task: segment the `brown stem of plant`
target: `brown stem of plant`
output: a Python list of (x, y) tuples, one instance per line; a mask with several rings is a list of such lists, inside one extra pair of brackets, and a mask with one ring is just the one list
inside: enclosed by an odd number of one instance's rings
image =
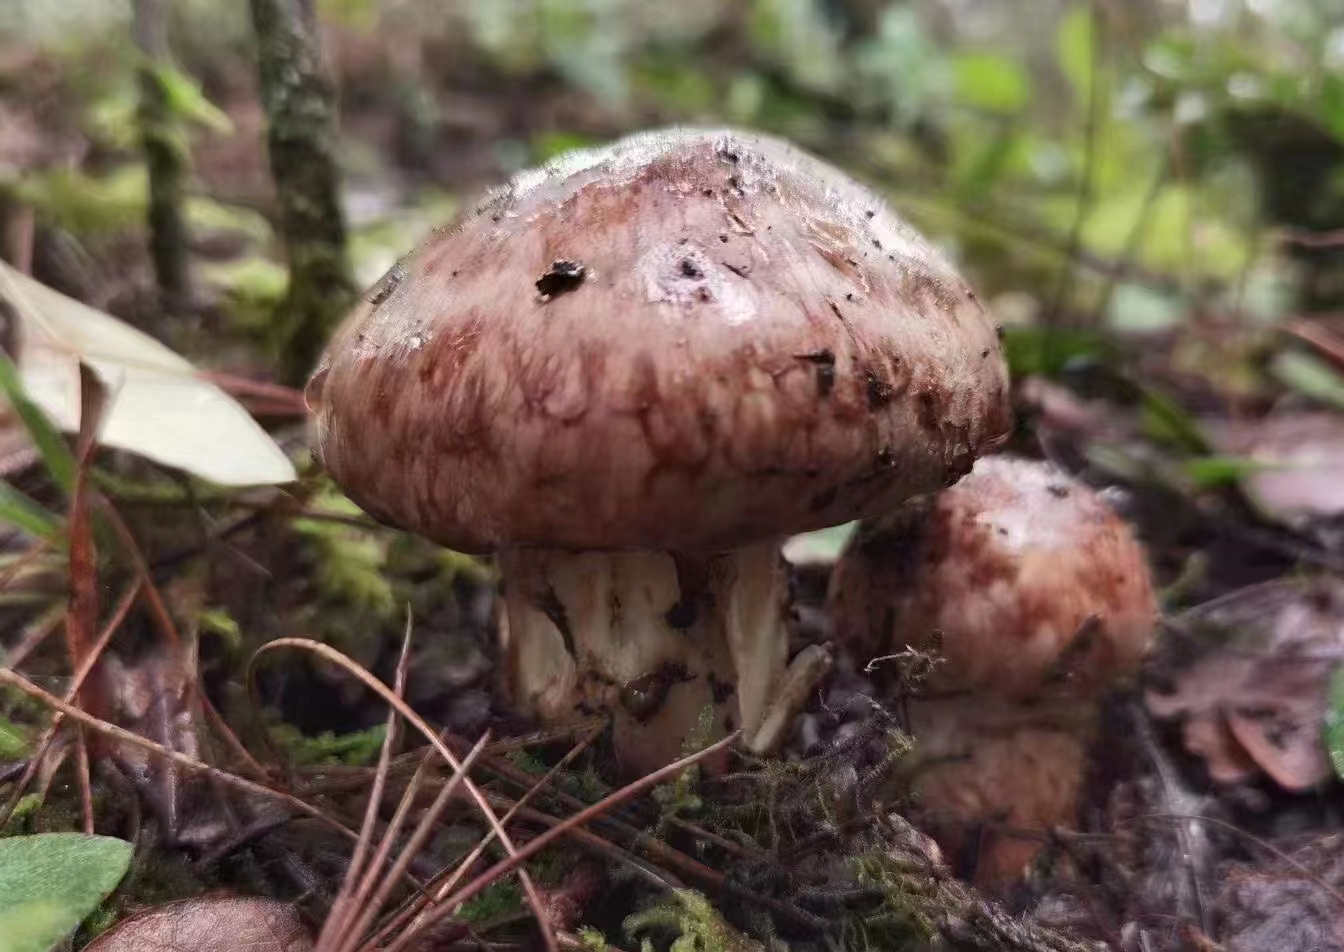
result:
[[(90, 652), (86, 656), (75, 672), (65, 697), (66, 702), (73, 702), (84, 682), (97, 663), (110, 640), (119, 629), (135, 600), (140, 588), (139, 583), (134, 583), (120, 599), (113, 613)], [(0, 830), (5, 829), (19, 801), (46, 757), (57, 735), (64, 718), (58, 711), (53, 717), (37, 746), (0, 816)]]

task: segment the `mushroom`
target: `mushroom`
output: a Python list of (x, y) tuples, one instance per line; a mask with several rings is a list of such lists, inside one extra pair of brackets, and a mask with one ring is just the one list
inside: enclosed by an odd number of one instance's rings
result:
[(332, 339), (307, 387), (319, 458), (345, 492), (371, 515), (463, 552), (497, 554), (507, 618), (504, 651), (508, 688), (519, 713), (549, 723), (596, 711), (611, 714), (617, 758), (630, 770), (645, 770), (674, 760), (689, 735), (741, 728), (751, 750), (769, 752), (788, 722), (788, 709), (826, 667), (826, 651), (813, 645), (786, 675), (784, 536), (888, 510), (907, 497), (949, 484), (1009, 428), (1005, 370), (995, 329), (974, 294), (930, 245), (866, 189), (817, 159), (775, 138), (741, 132), (671, 129), (639, 134), (526, 171), (402, 259), (373, 288)]
[[(907, 708), (917, 751), (910, 778), (928, 824), (951, 857), (976, 847), (974, 877), (984, 885), (1016, 877), (1037, 852), (1041, 830), (1073, 820), (1084, 779), (1087, 748), (1098, 725), (1102, 693), (1136, 669), (1148, 648), (1158, 613), (1146, 555), (1126, 524), (1088, 487), (1048, 463), (997, 455), (979, 460), (970, 475), (940, 494), (912, 501), (886, 517), (862, 524), (836, 565), (827, 597), (837, 639), (850, 645), (880, 673), (881, 658), (910, 650), (929, 652), (940, 658)], [(977, 826), (999, 822), (1009, 833), (967, 837)], [(1012, 835), (1019, 830), (1037, 830), (1034, 840)]]

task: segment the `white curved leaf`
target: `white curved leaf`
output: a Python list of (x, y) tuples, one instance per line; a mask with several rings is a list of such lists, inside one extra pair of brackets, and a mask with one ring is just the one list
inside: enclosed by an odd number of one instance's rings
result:
[(216, 385), (201, 377), (191, 363), (147, 334), (53, 290), (0, 262), (0, 296), (10, 301), (19, 318), (18, 363), (22, 382), (31, 400), (62, 430), (78, 432), (80, 411), (79, 363), (87, 365), (109, 391), (100, 438), (104, 445), (129, 451), (222, 485), (262, 485), (289, 482), (297, 478), (292, 462), (246, 410)]

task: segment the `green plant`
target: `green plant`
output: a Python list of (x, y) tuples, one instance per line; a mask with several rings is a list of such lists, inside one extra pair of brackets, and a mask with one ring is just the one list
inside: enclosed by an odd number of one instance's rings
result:
[(72, 833), (50, 833), (0, 839), (0, 947), (6, 952), (47, 952), (69, 934), (101, 904), (126, 874), (133, 852), (131, 844), (118, 839)]

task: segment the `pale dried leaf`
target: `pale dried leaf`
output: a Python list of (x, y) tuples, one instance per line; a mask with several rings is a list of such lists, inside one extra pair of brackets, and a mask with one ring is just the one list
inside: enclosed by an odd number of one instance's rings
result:
[(189, 362), (153, 338), (101, 312), (68, 298), (0, 262), (0, 295), (11, 302), (20, 317), (18, 359), (22, 380), (30, 397), (57, 426), (69, 432), (79, 431), (79, 363), (89, 366), (110, 392), (100, 439), (107, 446), (129, 451), (222, 485), (256, 485), (292, 482), (297, 475), (287, 456), (246, 410), (216, 385), (202, 378)]
[(1244, 479), (1245, 490), (1265, 512), (1287, 524), (1300, 525), (1318, 517), (1344, 515), (1344, 480), (1339, 479), (1344, 470), (1344, 418), (1334, 413), (1275, 414), (1256, 420), (1234, 421), (1213, 421), (1202, 425), (1220, 454), (1246, 459), (1260, 466)]
[(186, 900), (154, 907), (128, 918), (86, 947), (87, 952), (311, 952), (312, 939), (293, 906), (275, 900), (245, 897), (221, 897)]

